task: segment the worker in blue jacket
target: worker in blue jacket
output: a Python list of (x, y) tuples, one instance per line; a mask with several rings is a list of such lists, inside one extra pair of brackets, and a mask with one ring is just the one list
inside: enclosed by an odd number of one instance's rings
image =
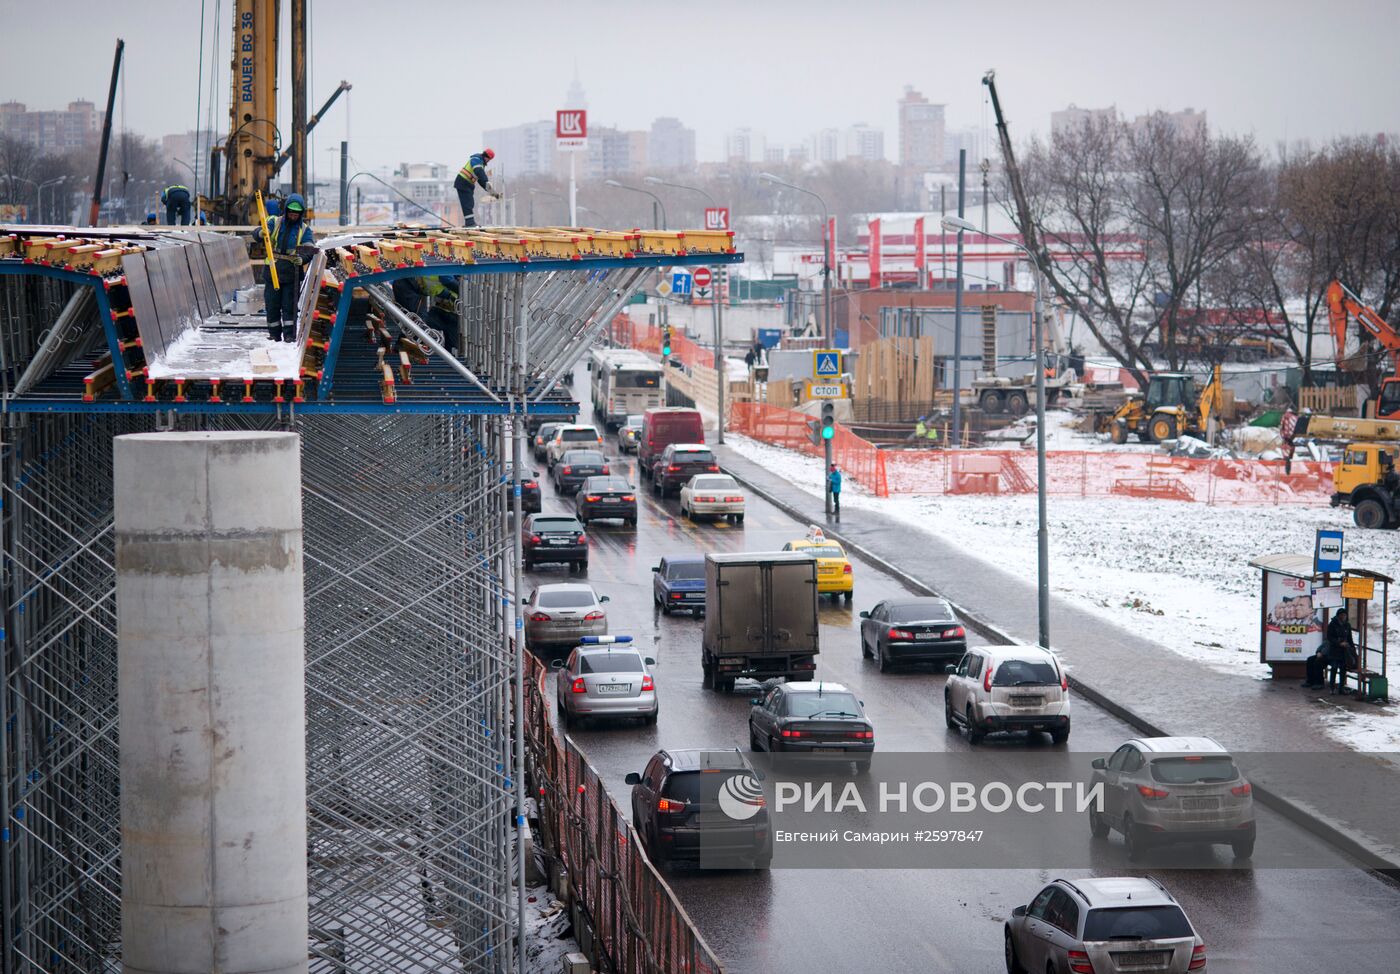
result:
[(315, 254), (312, 231), (306, 220), (304, 198), (294, 193), (287, 198), (282, 214), (270, 218), (268, 227), (274, 253), (267, 256), (276, 261), (278, 286), (274, 287), (271, 273), (267, 274), (265, 282), (265, 308), (269, 339), (275, 341), (294, 342), (297, 338), (297, 318), (302, 269)]
[(458, 195), (464, 218), (463, 227), (477, 227), (474, 215), (474, 194), (477, 187), (489, 196), (496, 199), (501, 198), (488, 186), (488, 176), (485, 167), (494, 157), (494, 150), (486, 148), (479, 153), (473, 154), (461, 168), (454, 181), (454, 186)]
[(167, 187), (161, 194), (161, 202), (166, 206), (166, 223), (174, 226), (177, 222), (181, 225), (189, 225), (191, 221), (191, 195), (189, 189), (183, 185), (178, 184)]

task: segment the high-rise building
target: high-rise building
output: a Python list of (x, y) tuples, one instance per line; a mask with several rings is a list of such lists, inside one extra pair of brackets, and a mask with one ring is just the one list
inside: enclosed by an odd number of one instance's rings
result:
[(733, 162), (747, 162), (758, 163), (766, 160), (766, 139), (764, 133), (745, 127), (731, 131), (726, 137), (726, 160)]
[(1070, 104), (1067, 108), (1051, 113), (1051, 132), (1052, 138), (1057, 135), (1068, 134), (1089, 123), (1104, 120), (1112, 122), (1118, 118), (1116, 107), (1112, 106), (1099, 109), (1086, 109)]
[(959, 150), (966, 150), (968, 171), (972, 171), (979, 166), (987, 151), (984, 135), (979, 129), (970, 128), (946, 132), (944, 138), (944, 167), (955, 171), (958, 164)]
[[(591, 179), (602, 179), (635, 174), (646, 167), (646, 158), (648, 135), (647, 131), (627, 131), (614, 127), (589, 124), (587, 152), (579, 161), (581, 176)], [(565, 153), (559, 153), (557, 163), (561, 175), (567, 174), (568, 159)]]
[(1137, 116), (1132, 123), (1133, 130), (1142, 131), (1151, 121), (1163, 121), (1179, 135), (1186, 137), (1204, 137), (1207, 131), (1206, 112), (1197, 112), (1190, 107), (1178, 112), (1157, 111)]
[(857, 123), (846, 130), (844, 136), (844, 150), (843, 157), (847, 159), (859, 159), (869, 161), (877, 161), (885, 159), (883, 130), (872, 127), (864, 123)]
[(662, 117), (654, 120), (648, 137), (647, 156), (649, 167), (659, 171), (688, 171), (694, 168), (696, 161), (696, 136), (694, 130), (686, 127), (675, 117)]
[(202, 174), (207, 168), (212, 147), (224, 144), (225, 136), (210, 130), (191, 131), (181, 133), (169, 134), (161, 137), (161, 156), (168, 162), (180, 162), (199, 169)]
[(491, 147), (496, 154), (491, 166), (492, 171), (503, 178), (511, 178), (553, 174), (556, 165), (555, 130), (553, 121), (543, 120), (484, 132), (482, 146), (464, 146), (460, 166), (470, 154), (484, 147)]
[(927, 169), (936, 168), (943, 164), (945, 156), (945, 121), (943, 104), (929, 102), (927, 98), (910, 86), (906, 86), (903, 95), (898, 102), (900, 127), (899, 161), (902, 166)]
[(81, 100), (69, 103), (65, 111), (28, 111), (25, 104), (13, 101), (0, 104), (0, 134), (20, 139), (34, 144), (42, 154), (56, 154), (73, 150), (96, 140), (101, 130), (105, 113), (98, 111), (93, 103)]
[(840, 131), (834, 128), (827, 128), (814, 133), (808, 140), (808, 156), (811, 162), (824, 164), (839, 161), (842, 157), (842, 140)]
[(768, 144), (765, 146), (763, 162), (770, 164), (780, 164), (784, 161), (786, 154), (784, 147), (777, 144)]
[(577, 109), (586, 110), (588, 106), (586, 95), (580, 81), (576, 64), (575, 66), (574, 76), (566, 94), (565, 102), (562, 107), (566, 109)]

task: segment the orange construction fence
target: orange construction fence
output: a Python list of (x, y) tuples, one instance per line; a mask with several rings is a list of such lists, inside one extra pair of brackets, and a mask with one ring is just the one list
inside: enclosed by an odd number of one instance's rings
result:
[[(616, 345), (633, 348), (659, 356), (662, 348), (662, 330), (655, 325), (635, 323), (627, 314), (620, 313), (614, 317), (610, 330), (611, 341)], [(711, 349), (703, 348), (687, 336), (673, 329), (671, 345), (673, 359), (690, 366), (714, 367), (714, 355)]]
[[(1153, 498), (1221, 505), (1327, 505), (1332, 493), (1332, 463), (1295, 460), (1287, 471), (1282, 461), (1243, 459), (1198, 459), (1132, 452), (1054, 451), (1047, 454), (1047, 492), (1055, 496)], [(835, 459), (845, 473), (880, 497), (895, 494), (957, 495), (962, 494), (1030, 494), (1037, 488), (1036, 456), (1029, 450), (880, 449), (838, 424), (833, 442)], [(815, 456), (821, 456), (823, 448), (810, 442), (807, 414), (761, 403), (733, 403), (728, 429), (760, 441)]]

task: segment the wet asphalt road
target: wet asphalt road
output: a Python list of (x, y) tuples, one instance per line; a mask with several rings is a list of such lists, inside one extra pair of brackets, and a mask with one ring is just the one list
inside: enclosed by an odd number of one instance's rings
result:
[[(1393, 971), (1400, 956), (1400, 889), (1357, 868), (1219, 870), (1230, 861), (1228, 848), (1183, 847), (1175, 862), (1216, 865), (1213, 869), (1143, 869), (1128, 863), (1116, 832), (1108, 841), (1092, 844), (1092, 870), (854, 870), (774, 869), (768, 873), (708, 872), (680, 866), (663, 875), (728, 971), (806, 974), (814, 972), (913, 971), (990, 972), (1003, 970), (1001, 925), (1010, 912), (1055, 876), (1154, 874), (1175, 894), (1208, 945), (1211, 971)], [(622, 780), (661, 747), (746, 747), (750, 683), (725, 696), (700, 687), (700, 621), (684, 616), (663, 617), (652, 603), (650, 567), (666, 554), (713, 551), (773, 550), (805, 533), (805, 526), (751, 495), (744, 525), (682, 521), (674, 498), (662, 501), (642, 489), (638, 527), (596, 521), (588, 530), (593, 543), (588, 580), (609, 602), (610, 632), (631, 635), (644, 654), (654, 656), (661, 715), (655, 728), (628, 722), (586, 724), (571, 734), (624, 810), (630, 809), (630, 788)], [(927, 668), (882, 674), (859, 654), (857, 613), (882, 598), (909, 595), (901, 584), (869, 565), (856, 561), (856, 599), (851, 607), (822, 598), (818, 678), (845, 683), (864, 701), (880, 751), (968, 751), (967, 738), (943, 727), (941, 674)], [(1083, 700), (1075, 698), (1071, 744), (1075, 751), (1109, 751), (1136, 734), (1127, 725)], [(1260, 807), (1259, 844), (1283, 843), (1325, 859), (1331, 850), (1309, 834)], [(977, 748), (989, 754), (1032, 747), (1055, 750), (1047, 738), (1030, 745), (1022, 734), (991, 737)], [(578, 579), (562, 566), (544, 566), (526, 576), (530, 585)], [(616, 474), (622, 469), (637, 484), (635, 459), (619, 455), (611, 434), (605, 444)], [(545, 484), (544, 511), (573, 510)]]

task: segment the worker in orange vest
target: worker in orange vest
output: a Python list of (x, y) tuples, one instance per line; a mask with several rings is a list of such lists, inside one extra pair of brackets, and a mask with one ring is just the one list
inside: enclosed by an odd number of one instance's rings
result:
[(494, 150), (486, 148), (479, 153), (473, 154), (461, 168), (454, 181), (454, 187), (457, 192), (463, 213), (463, 227), (477, 227), (474, 215), (474, 194), (477, 187), (495, 200), (501, 197), (488, 186), (488, 175), (485, 167), (494, 157)]

